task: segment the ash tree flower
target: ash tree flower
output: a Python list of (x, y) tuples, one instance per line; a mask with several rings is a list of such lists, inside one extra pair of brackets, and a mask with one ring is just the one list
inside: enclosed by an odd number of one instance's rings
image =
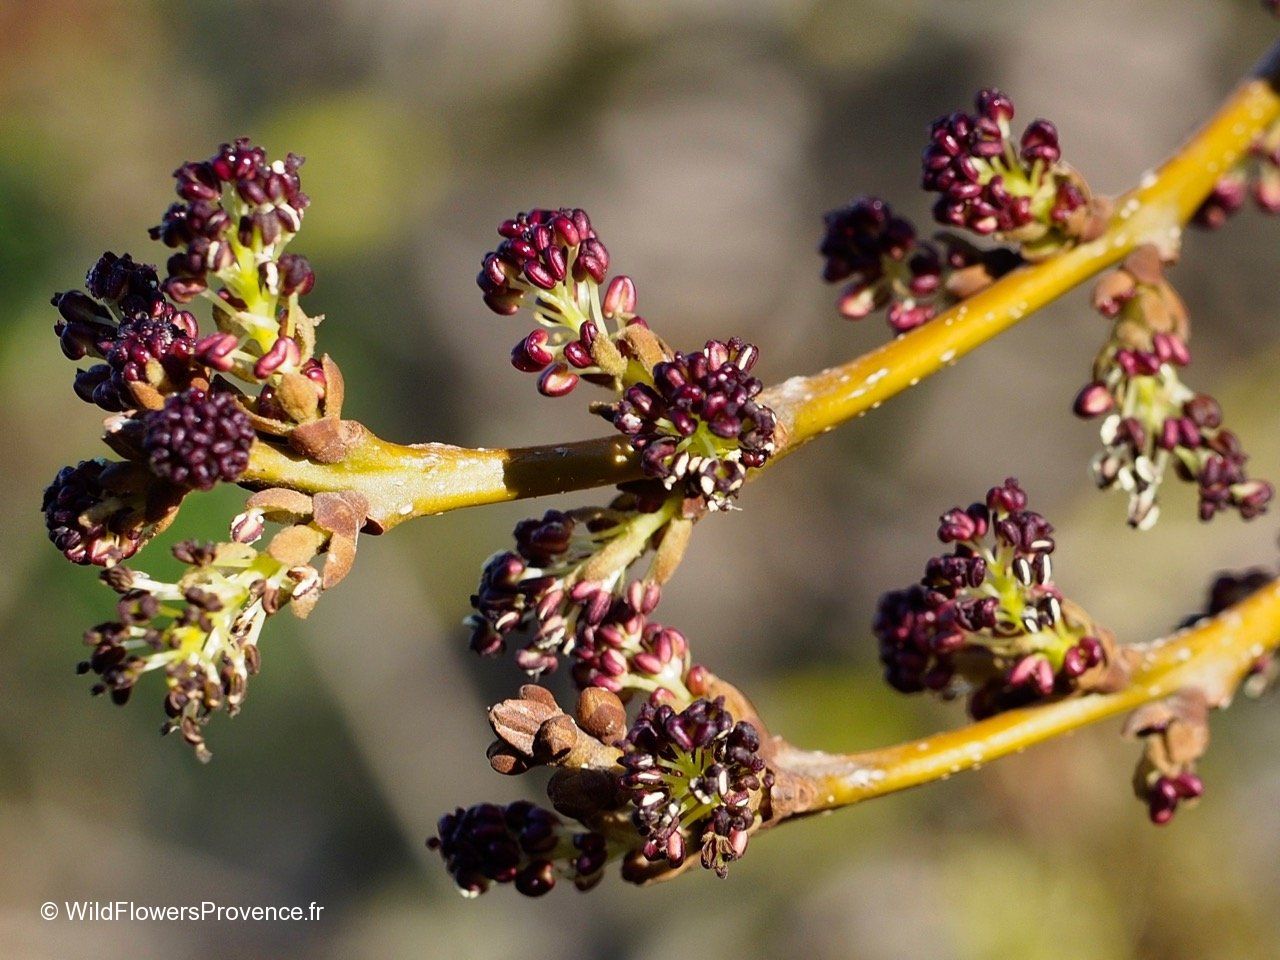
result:
[(633, 384), (617, 403), (601, 408), (601, 414), (629, 439), (639, 454), (644, 475), (662, 482), (665, 488), (705, 502), (709, 510), (727, 510), (745, 481), (748, 469), (763, 466), (775, 449), (776, 417), (771, 409), (758, 401), (763, 384), (749, 373), (759, 357), (755, 346), (735, 337), (727, 342), (710, 340), (701, 351), (687, 354), (678, 351), (672, 359), (656, 363), (652, 370), (652, 381)]
[[(150, 236), (179, 251), (169, 259), (165, 290), (178, 301), (189, 301), (209, 287), (208, 275), (228, 273), (229, 281), (224, 298), (242, 308), (259, 298), (262, 285), (256, 280), (243, 287), (244, 271), (230, 272), (247, 252), (253, 254), (253, 273), (275, 274), (267, 264), (277, 262), (287, 244), (298, 231), (310, 199), (302, 192), (298, 171), (304, 160), (292, 152), (282, 161), (269, 162), (266, 152), (244, 137), (223, 145), (210, 160), (186, 162), (174, 172), (180, 201), (170, 206)], [(294, 288), (309, 287), (313, 279), (304, 274), (295, 277)]]
[(1206, 752), (1209, 742), (1208, 713), (1212, 705), (1202, 690), (1192, 686), (1165, 700), (1145, 705), (1132, 713), (1125, 722), (1124, 735), (1142, 741), (1143, 753), (1134, 771), (1133, 786), (1135, 795), (1147, 805), (1150, 821), (1158, 826), (1168, 823), (1183, 804), (1200, 798), (1204, 791), (1203, 781), (1195, 770), (1196, 762)]
[(937, 537), (953, 551), (930, 559), (919, 583), (881, 597), (874, 624), (887, 681), (900, 692), (936, 691), (948, 697), (968, 693), (970, 714), (977, 718), (1048, 697), (1067, 694), (1102, 683), (1112, 658), (1110, 639), (1063, 597), (1052, 579), (1050, 558), (1055, 548), (1052, 524), (1027, 507), (1027, 495), (1012, 477), (989, 491), (984, 502), (950, 510), (941, 519)]
[(848, 281), (838, 301), (839, 312), (848, 319), (860, 319), (888, 304), (887, 320), (896, 333), (905, 332), (931, 319), (935, 309), (931, 302), (942, 283), (943, 262), (935, 246), (918, 239), (914, 226), (904, 218), (895, 215), (886, 201), (873, 197), (861, 197), (842, 207), (827, 213), (824, 218), (825, 232), (818, 251), (825, 259), (823, 278), (830, 283)]
[(720, 696), (714, 700), (698, 699), (680, 712), (668, 705), (646, 704), (630, 728), (621, 761), (624, 771), (620, 782), (633, 803), (633, 821), (643, 840), (642, 853), (650, 861), (665, 861), (673, 867), (682, 865), (691, 847), (704, 867), (726, 877), (728, 864), (744, 855), (763, 795), (770, 788), (773, 779), (759, 753), (761, 744), (757, 729), (750, 722), (734, 720)]
[(1211, 230), (1220, 228), (1245, 206), (1247, 200), (1251, 197), (1258, 209), (1267, 214), (1280, 213), (1280, 124), (1275, 124), (1257, 138), (1251, 146), (1248, 157), (1220, 178), (1192, 217), (1191, 223), (1199, 227)]
[(174, 555), (188, 567), (176, 582), (163, 582), (119, 564), (104, 572), (102, 579), (120, 595), (116, 620), (100, 624), (84, 634), (92, 653), (79, 670), (99, 676), (92, 692), (109, 694), (117, 704), (127, 702), (137, 681), (147, 672), (162, 672), (168, 691), (164, 702), (168, 719), (163, 732), (178, 731), (202, 761), (210, 757), (202, 729), (213, 713), (223, 709), (233, 716), (243, 703), (248, 677), (259, 670), (258, 638), (266, 619), (291, 600), (299, 601), (320, 590), (320, 575), (307, 564), (292, 565), (240, 543), (202, 544), (186, 540), (173, 548)]
[(99, 458), (63, 468), (44, 492), (42, 507), (50, 540), (70, 562), (85, 565), (109, 566), (129, 558), (173, 520), (184, 491), (160, 480), (141, 464), (106, 460)]
[(975, 96), (975, 114), (956, 112), (934, 121), (923, 157), (923, 189), (940, 194), (933, 211), (937, 222), (1017, 243), (1027, 259), (1038, 259), (1078, 240), (1096, 228), (1088, 186), (1079, 175), (1062, 161), (1057, 127), (1047, 120), (1035, 119), (1015, 142), (1008, 124), (1015, 114), (1012, 100), (997, 89), (984, 89)]
[(218, 332), (199, 339), (195, 351), (202, 363), (251, 383), (276, 380), (280, 375), (300, 372), (311, 358), (316, 318), (306, 316), (298, 299), (311, 291), (316, 279), (307, 258), (284, 251), (300, 229), (309, 198), (301, 189), (299, 171), (304, 159), (290, 152), (283, 160), (270, 161), (265, 151), (244, 137), (224, 145), (208, 160), (186, 162), (174, 172), (180, 201), (171, 205), (150, 235), (176, 251), (169, 259), (162, 289), (177, 302), (186, 303), (202, 297), (212, 300)]
[(579, 891), (589, 889), (599, 882), (610, 854), (605, 836), (593, 831), (573, 831), (555, 814), (526, 801), (519, 801), (503, 806), (485, 802), (442, 816), (439, 821), (437, 835), (428, 840), (428, 847), (440, 853), (461, 894), (471, 898), (485, 892), (494, 884), (512, 883), (520, 893), (532, 897), (544, 895), (554, 887), (558, 878), (569, 879)]
[[(471, 648), (485, 657), (501, 654), (513, 633), (527, 634), (527, 644), (516, 653), (516, 664), (533, 677), (556, 670), (561, 656), (570, 657), (574, 681), (581, 688), (596, 686), (628, 697), (637, 691), (657, 700), (668, 698), (687, 703), (692, 699), (689, 687), (698, 677), (683, 634), (650, 619), (660, 600), (662, 571), (672, 569), (684, 542), (672, 529), (688, 522), (677, 517), (677, 501), (669, 499), (642, 505), (624, 494), (612, 507), (547, 512), (542, 518), (522, 521), (515, 529), (515, 549), (497, 553), (487, 561), (471, 603), (475, 611), (464, 623), (472, 629)], [(655, 555), (645, 578), (628, 580), (628, 570), (652, 549)]]
[[(84, 289), (55, 294), (55, 331), (67, 358), (98, 361), (76, 375), (76, 392), (108, 412), (102, 440), (120, 460), (88, 459), (62, 469), (44, 493), (42, 507), (50, 540), (70, 562), (105, 567), (101, 578), (121, 595), (115, 619), (90, 629), (85, 639), (94, 650), (81, 669), (99, 676), (94, 689), (123, 704), (143, 673), (160, 672), (168, 685), (166, 732), (176, 730), (207, 760), (202, 729), (214, 711), (236, 712), (258, 661), (257, 638), (265, 619), (284, 606), (305, 617), (323, 590), (345, 577), (355, 554), (356, 536), (367, 520), (368, 500), (354, 490), (307, 495), (287, 489), (261, 489), (231, 524), (231, 543), (202, 545), (186, 540), (173, 549), (188, 569), (171, 583), (123, 565), (172, 521), (187, 494), (242, 480), (260, 435), (307, 454), (317, 445), (335, 453), (343, 391), (341, 372), (328, 356), (315, 356), (315, 324), (298, 303), (315, 283), (306, 258), (285, 251), (308, 203), (298, 180), (299, 157), (274, 162), (246, 140), (236, 140), (207, 161), (186, 163), (175, 172), (180, 202), (172, 205), (151, 235), (176, 249), (163, 280), (153, 266), (108, 251), (88, 270)], [(196, 313), (174, 305), (210, 300), (216, 333), (202, 337)], [(248, 546), (263, 535), (267, 521), (285, 526), (261, 553)], [(236, 376), (258, 392), (244, 393), (226, 378)], [(323, 573), (309, 562), (323, 552)]]
[(104, 361), (77, 372), (74, 389), (79, 397), (113, 413), (135, 408), (148, 398), (181, 389), (204, 374), (194, 359), (197, 322), (192, 313), (176, 309), (162, 294), (154, 267), (106, 252), (90, 270), (86, 282), (88, 292), (72, 291), (55, 294), (51, 301), (60, 314), (54, 328), (65, 356), (76, 361), (88, 358)]
[(498, 229), (504, 240), (483, 258), (477, 282), (490, 309), (501, 315), (513, 315), (525, 306), (539, 325), (514, 346), (510, 358), (517, 370), (538, 374), (538, 389), (543, 395), (555, 397), (568, 395), (582, 379), (618, 388), (630, 365), (619, 347), (627, 326), (644, 324), (635, 314), (636, 290), (633, 280), (621, 275), (604, 285), (610, 261), (608, 250), (596, 233), (586, 212), (578, 208), (532, 209), (502, 223)]
[(1163, 275), (1163, 267), (1153, 249), (1147, 246), (1126, 259), (1122, 267), (1102, 279), (1094, 290), (1094, 307), (1113, 321), (1112, 332), (1094, 364), (1093, 380), (1079, 391), (1073, 408), (1081, 418), (1100, 418), (1104, 450), (1093, 460), (1094, 477), (1101, 488), (1118, 487), (1129, 494), (1129, 525), (1148, 530), (1159, 518), (1159, 488), (1171, 466), (1179, 478), (1197, 485), (1200, 518), (1207, 521), (1221, 511), (1235, 508), (1246, 521), (1264, 513), (1275, 493), (1268, 481), (1248, 477), (1245, 467), (1248, 458), (1235, 434), (1223, 427), (1221, 407), (1212, 396), (1194, 392), (1182, 382), (1180, 372), (1192, 359), (1187, 344), (1189, 328), (1185, 306)]
[(1022, 262), (1019, 253), (1009, 248), (980, 249), (954, 234), (939, 233), (933, 242), (921, 240), (912, 222), (895, 214), (886, 202), (876, 197), (862, 197), (824, 215), (824, 234), (818, 250), (824, 258), (823, 279), (830, 283), (846, 282), (837, 304), (841, 315), (855, 321), (885, 307), (888, 324), (896, 334), (903, 334), (931, 320), (939, 310), (972, 295)]

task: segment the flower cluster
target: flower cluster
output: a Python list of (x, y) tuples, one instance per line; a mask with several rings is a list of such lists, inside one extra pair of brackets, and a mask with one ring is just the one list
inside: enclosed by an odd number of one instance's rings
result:
[(1157, 497), (1162, 480), (1171, 464), (1179, 477), (1198, 486), (1200, 519), (1208, 520), (1221, 510), (1236, 509), (1245, 520), (1262, 514), (1275, 493), (1271, 483), (1246, 476), (1246, 456), (1236, 435), (1222, 427), (1222, 409), (1211, 396), (1195, 393), (1182, 382), (1179, 371), (1191, 361), (1186, 342), (1188, 326), (1185, 308), (1163, 275), (1162, 266), (1152, 248), (1144, 248), (1128, 258), (1122, 267), (1100, 280), (1093, 299), (1100, 313), (1114, 321), (1112, 333), (1094, 364), (1093, 380), (1080, 391), (1073, 406), (1077, 416), (1101, 419), (1101, 435), (1105, 448), (1094, 460), (1093, 469), (1099, 487), (1119, 487), (1129, 494), (1129, 523), (1139, 529), (1150, 529), (1159, 517)]
[(696, 700), (679, 713), (669, 705), (645, 705), (629, 731), (621, 763), (625, 771), (621, 781), (634, 806), (633, 821), (644, 841), (642, 852), (650, 861), (666, 861), (675, 868), (683, 863), (689, 844), (700, 850), (701, 865), (725, 877), (728, 863), (744, 855), (761, 796), (773, 782), (759, 753), (761, 742), (756, 727), (745, 721), (735, 721), (721, 698)]
[(126, 457), (126, 461), (90, 460), (62, 469), (46, 490), (42, 506), (51, 542), (73, 563), (109, 566), (131, 556), (173, 519), (184, 495), (192, 489), (208, 490), (218, 481), (235, 482), (245, 470), (256, 434), (248, 415), (233, 393), (192, 387), (169, 396), (159, 408), (120, 416), (108, 423), (107, 443)]
[(1079, 238), (1089, 227), (1091, 216), (1088, 187), (1079, 175), (1062, 162), (1057, 127), (1040, 118), (1029, 125), (1015, 144), (1008, 125), (1015, 112), (1011, 99), (998, 90), (986, 89), (976, 94), (974, 115), (957, 112), (934, 121), (923, 157), (923, 188), (940, 194), (933, 213), (939, 223), (965, 228), (984, 236), (996, 236), (1020, 244), (1023, 255), (1031, 259), (1042, 257)]
[(159, 480), (141, 464), (95, 459), (64, 467), (44, 492), (42, 507), (50, 540), (70, 562), (85, 565), (108, 566), (131, 557), (172, 519), (183, 492)]
[(911, 222), (895, 214), (884, 200), (864, 196), (824, 215), (825, 232), (818, 250), (825, 259), (823, 277), (829, 283), (848, 281), (838, 300), (838, 309), (845, 318), (857, 320), (887, 305), (886, 319), (896, 334), (906, 333), (928, 321), (942, 308), (977, 291), (1021, 262), (1017, 253), (1005, 247), (982, 251), (955, 235), (939, 234), (936, 244), (921, 240)]
[(649, 619), (660, 599), (661, 586), (652, 576), (628, 581), (627, 570), (652, 548), (661, 551), (674, 515), (674, 501), (663, 502), (653, 510), (639, 510), (623, 496), (611, 508), (583, 508), (567, 512), (550, 510), (540, 519), (523, 520), (515, 529), (515, 549), (494, 554), (485, 565), (477, 592), (470, 600), (475, 611), (465, 622), (472, 630), (471, 647), (482, 655), (496, 655), (504, 650), (508, 636), (518, 631), (529, 634), (527, 645), (516, 653), (517, 665), (533, 676), (556, 670), (561, 655), (571, 657), (574, 681), (581, 687), (598, 686), (623, 695), (638, 691), (657, 699), (672, 697), (688, 703), (691, 670), (688, 644), (680, 632)]
[[(287, 295), (308, 292), (315, 280), (303, 258), (280, 262), (284, 247), (299, 229), (309, 198), (302, 192), (298, 171), (304, 159), (290, 152), (283, 161), (269, 162), (265, 150), (242, 138), (223, 146), (209, 160), (186, 162), (174, 172), (180, 202), (171, 205), (150, 236), (179, 251), (169, 259), (165, 291), (179, 302), (188, 302), (208, 289), (210, 273), (226, 281), (222, 298), (240, 310), (258, 302), (264, 291)], [(246, 258), (251, 263), (252, 271), (243, 268)]]
[(1241, 209), (1250, 197), (1261, 211), (1270, 214), (1280, 213), (1280, 123), (1259, 137), (1251, 146), (1249, 158), (1221, 177), (1192, 217), (1192, 224), (1207, 229), (1217, 229)]
[(1051, 578), (1052, 526), (1040, 515), (1027, 509), (1027, 496), (1015, 479), (989, 490), (985, 502), (949, 511), (941, 519), (938, 536), (942, 543), (954, 545), (951, 553), (929, 559), (922, 581), (904, 590), (888, 592), (880, 601), (874, 625), (887, 681), (900, 692), (938, 691), (950, 697), (968, 691), (970, 714), (981, 717), (1042, 698), (1083, 688), (1104, 671), (1109, 658), (1106, 640), (1082, 614), (1066, 603)]
[(185, 387), (204, 373), (194, 359), (197, 330), (196, 318), (189, 312), (177, 310), (161, 293), (155, 268), (108, 252), (90, 269), (86, 282), (88, 292), (72, 291), (55, 294), (52, 301), (59, 315), (54, 327), (65, 355), (74, 361), (91, 358), (103, 361), (77, 372), (74, 389), (79, 397), (108, 411), (117, 412), (135, 408), (152, 396), (161, 395)]
[(704, 500), (710, 510), (727, 509), (745, 480), (747, 469), (762, 466), (774, 450), (776, 419), (771, 409), (757, 401), (763, 384), (749, 373), (758, 359), (757, 348), (735, 337), (727, 342), (708, 341), (703, 350), (689, 354), (677, 352), (673, 359), (659, 362), (652, 369), (652, 383), (640, 382), (627, 389), (620, 401), (601, 411), (640, 453), (644, 475), (661, 481), (668, 490), (679, 490), (686, 496)]
[(840, 313), (848, 319), (860, 319), (888, 304), (887, 321), (896, 332), (906, 332), (931, 318), (933, 310), (929, 301), (942, 283), (942, 261), (936, 249), (930, 244), (918, 240), (914, 226), (907, 220), (894, 215), (887, 202), (873, 197), (862, 197), (824, 216), (825, 233), (818, 250), (825, 260), (823, 275), (828, 283), (849, 281), (838, 301)]
[(605, 836), (593, 831), (572, 832), (557, 815), (522, 800), (503, 806), (484, 802), (439, 818), (438, 835), (428, 840), (428, 847), (439, 852), (463, 896), (474, 897), (486, 891), (493, 883), (513, 883), (518, 892), (531, 897), (540, 896), (552, 890), (558, 877), (569, 878), (579, 890), (589, 889), (597, 883), (610, 856)]
[(499, 315), (513, 315), (524, 305), (530, 308), (538, 326), (513, 347), (511, 358), (516, 369), (539, 374), (538, 390), (548, 397), (569, 394), (581, 379), (616, 387), (628, 364), (615, 341), (628, 325), (644, 323), (635, 315), (636, 291), (633, 281), (624, 276), (615, 277), (601, 294), (609, 264), (609, 253), (596, 234), (585, 210), (564, 208), (557, 210), (535, 209), (500, 224), (499, 232), (504, 239), (497, 249), (485, 255), (477, 280), (486, 304)]
[(171, 205), (150, 235), (176, 251), (167, 262), (167, 276), (158, 288), (173, 301), (186, 304), (201, 296), (212, 301), (216, 332), (200, 337), (190, 313), (187, 334), (196, 341), (186, 347), (203, 367), (273, 390), (284, 376), (301, 373), (314, 382), (316, 392), (323, 394), (323, 378), (313, 357), (316, 318), (308, 317), (297, 301), (314, 287), (315, 275), (306, 258), (284, 250), (299, 230), (309, 199), (301, 190), (298, 171), (303, 159), (291, 153), (282, 161), (269, 161), (265, 151), (243, 138), (222, 146), (209, 160), (186, 162), (174, 172), (180, 201)]
[(247, 678), (259, 669), (258, 637), (265, 619), (291, 600), (300, 600), (320, 590), (320, 574), (307, 564), (292, 566), (241, 543), (201, 544), (187, 541), (174, 546), (174, 555), (188, 567), (183, 576), (173, 583), (154, 580), (146, 574), (118, 565), (104, 572), (103, 580), (120, 594), (115, 621), (100, 624), (87, 632), (84, 639), (93, 651), (80, 670), (98, 675), (94, 693), (109, 693), (115, 702), (125, 704), (140, 676), (155, 669), (163, 672), (168, 690), (164, 707), (169, 718), (164, 732), (178, 731), (203, 761), (210, 756), (201, 730), (213, 713), (221, 709), (236, 714), (245, 696)]

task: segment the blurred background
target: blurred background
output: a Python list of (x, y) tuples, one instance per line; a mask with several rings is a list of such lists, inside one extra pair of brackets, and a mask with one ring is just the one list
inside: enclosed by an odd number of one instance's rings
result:
[[(163, 260), (144, 233), (171, 200), (171, 169), (239, 134), (308, 157), (302, 180), (314, 203), (293, 249), (309, 255), (320, 279), (307, 305), (328, 315), (320, 334), (347, 374), (349, 411), (388, 438), (496, 446), (591, 436), (602, 428), (573, 401), (542, 401), (506, 357), (523, 328), (484, 309), (472, 278), (501, 218), (534, 205), (586, 206), (620, 270), (637, 279), (642, 312), (681, 347), (737, 333), (763, 346), (760, 374), (770, 382), (854, 355), (885, 340), (883, 320), (839, 321), (815, 251), (823, 211), (867, 191), (924, 221), (916, 162), (928, 121), (994, 84), (1012, 93), (1022, 119), (1044, 114), (1059, 124), (1067, 157), (1102, 193), (1124, 190), (1208, 113), (1275, 33), (1255, 0), (1087, 0), (1069, 5), (979, 0), (651, 0), (645, 4), (556, 0), (274, 0), (269, 3), (12, 0), (0, 3), (0, 365), (4, 562), (0, 585), (0, 938), (6, 958), (247, 958), (642, 957), (694, 950), (700, 958), (794, 955), (882, 960), (1275, 958), (1280, 928), (1280, 704), (1245, 702), (1215, 720), (1205, 803), (1156, 830), (1128, 790), (1135, 750), (1108, 724), (959, 778), (762, 837), (724, 883), (707, 874), (641, 892), (611, 876), (589, 896), (565, 888), (531, 902), (506, 887), (464, 903), (423, 841), (446, 809), (538, 790), (488, 770), (484, 708), (519, 682), (512, 665), (477, 661), (459, 624), (481, 563), (540, 502), (506, 505), (425, 519), (364, 543), (354, 574), (305, 622), (274, 620), (244, 713), (210, 724), (214, 761), (202, 767), (179, 742), (158, 739), (160, 687), (145, 683), (124, 710), (92, 698), (74, 673), (83, 628), (106, 617), (113, 601), (90, 572), (67, 566), (44, 539), (40, 492), (62, 464), (95, 455), (99, 418), (75, 397), (54, 337), (50, 292), (76, 286), (103, 249)], [(1068, 413), (1105, 329), (1079, 292), (873, 415), (809, 448), (745, 491), (742, 512), (703, 523), (663, 609), (703, 660), (750, 691), (775, 729), (804, 745), (843, 750), (883, 744), (961, 722), (961, 712), (884, 689), (868, 624), (877, 594), (919, 576), (939, 513), (1015, 473), (1058, 527), (1057, 580), (1124, 640), (1153, 637), (1196, 608), (1215, 570), (1275, 561), (1276, 520), (1195, 522), (1193, 491), (1170, 483), (1159, 527), (1141, 536), (1124, 528), (1124, 497), (1095, 493), (1086, 475), (1097, 432)], [(1280, 477), (1277, 227), (1248, 212), (1216, 235), (1191, 234), (1176, 279), (1196, 318), (1194, 385), (1218, 394), (1262, 476)], [(38, 904), (71, 899), (324, 905), (320, 923), (46, 923)], [(183, 536), (218, 537), (238, 501), (235, 489), (190, 500), (177, 526)], [(162, 544), (143, 558), (163, 570)], [(602, 491), (555, 502), (600, 502)]]

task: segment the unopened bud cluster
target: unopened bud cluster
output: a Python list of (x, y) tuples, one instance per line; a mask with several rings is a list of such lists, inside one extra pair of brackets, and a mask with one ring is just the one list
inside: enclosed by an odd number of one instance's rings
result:
[(1052, 526), (1040, 515), (1027, 509), (1027, 496), (1013, 478), (988, 491), (985, 501), (944, 513), (937, 535), (942, 543), (954, 546), (951, 553), (931, 558), (919, 584), (882, 596), (874, 625), (887, 681), (901, 692), (936, 691), (948, 696), (969, 693), (969, 713), (977, 717), (1083, 688), (1106, 669), (1109, 642), (1066, 602), (1052, 580), (1050, 558), (1055, 548)]
[(1248, 477), (1245, 468), (1247, 457), (1236, 435), (1222, 426), (1222, 409), (1212, 396), (1194, 392), (1181, 381), (1180, 372), (1191, 360), (1187, 339), (1189, 328), (1185, 306), (1164, 277), (1162, 264), (1152, 248), (1143, 247), (1099, 282), (1094, 294), (1095, 308), (1113, 322), (1111, 334), (1094, 364), (1093, 381), (1082, 388), (1073, 405), (1077, 416), (1100, 419), (1104, 450), (1094, 459), (1093, 470), (1097, 483), (1104, 488), (1117, 487), (1129, 494), (1129, 523), (1139, 529), (1150, 529), (1159, 518), (1158, 492), (1168, 470), (1197, 486), (1200, 518), (1207, 521), (1221, 511), (1235, 508), (1245, 520), (1263, 514), (1275, 493), (1270, 482)]
[(553, 888), (558, 878), (569, 878), (579, 890), (586, 890), (598, 883), (608, 859), (605, 837), (592, 831), (570, 831), (555, 814), (522, 800), (503, 806), (484, 802), (440, 817), (437, 836), (430, 839), (427, 846), (439, 852), (460, 892), (469, 897), (479, 896), (493, 884), (512, 883), (519, 892), (530, 897), (542, 896)]

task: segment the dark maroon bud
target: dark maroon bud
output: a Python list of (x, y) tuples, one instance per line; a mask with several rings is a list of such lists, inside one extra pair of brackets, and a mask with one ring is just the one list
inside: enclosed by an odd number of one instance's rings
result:
[(279, 336), (268, 351), (255, 362), (253, 370), (255, 378), (262, 380), (269, 378), (274, 373), (296, 367), (301, 361), (301, 349), (296, 340), (290, 337)]
[(571, 373), (565, 363), (557, 363), (546, 368), (538, 378), (537, 387), (540, 393), (548, 397), (563, 397), (572, 391), (579, 381), (578, 375)]
[(1192, 224), (1205, 229), (1218, 229), (1231, 217), (1242, 208), (1248, 195), (1248, 179), (1235, 171), (1220, 178), (1209, 195), (1195, 212), (1192, 218)]
[(592, 366), (594, 362), (587, 347), (580, 342), (574, 341), (565, 345), (563, 353), (565, 358), (571, 366), (582, 369)]
[(1106, 384), (1099, 382), (1092, 382), (1081, 389), (1073, 403), (1073, 412), (1078, 416), (1084, 418), (1092, 418), (1108, 412), (1114, 408), (1114, 399)]
[(548, 334), (545, 328), (537, 328), (511, 350), (511, 363), (519, 370), (526, 372), (539, 372), (551, 364), (555, 356), (544, 347), (548, 339)]
[(315, 275), (307, 258), (296, 254), (284, 254), (279, 258), (280, 289), (281, 295), (286, 296), (296, 295), (301, 296), (308, 294), (314, 288), (315, 280)]
[[(944, 543), (970, 540), (979, 535), (980, 531), (977, 518), (959, 508), (955, 508), (942, 516), (938, 534), (939, 539)], [(985, 522), (981, 531), (985, 533)]]
[(1155, 354), (1162, 363), (1172, 363), (1178, 366), (1186, 366), (1191, 360), (1190, 354), (1183, 340), (1179, 337), (1157, 331), (1153, 336), (1153, 345)]
[(1029, 162), (1041, 161), (1047, 164), (1057, 163), (1061, 155), (1056, 127), (1048, 120), (1038, 119), (1028, 126), (1021, 137), (1020, 145), (1022, 158)]
[(975, 98), (975, 105), (979, 115), (990, 120), (1005, 121), (1011, 120), (1014, 116), (1014, 106), (1012, 101), (1006, 94), (995, 88), (987, 88), (980, 91)]
[(224, 372), (230, 370), (235, 365), (230, 355), (239, 347), (239, 341), (232, 333), (216, 333), (202, 339), (195, 344), (195, 354), (201, 362), (213, 368)]
[(602, 312), (605, 317), (611, 319), (634, 316), (638, 301), (636, 287), (631, 278), (621, 274), (611, 280), (602, 299)]

